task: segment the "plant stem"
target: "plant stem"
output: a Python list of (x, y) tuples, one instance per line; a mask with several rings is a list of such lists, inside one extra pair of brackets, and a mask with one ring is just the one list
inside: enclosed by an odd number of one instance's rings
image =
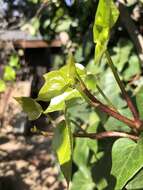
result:
[[(73, 136), (76, 137), (83, 138), (98, 139), (96, 140), (112, 137), (120, 137), (129, 138), (133, 140), (137, 140), (140, 138), (137, 136), (126, 133), (113, 131), (104, 131), (106, 132), (96, 133), (74, 133)], [(38, 134), (40, 134), (46, 137), (49, 137), (50, 138), (54, 136), (54, 133), (52, 132), (42, 131), (38, 131)]]
[(118, 84), (125, 99), (129, 108), (131, 111), (137, 123), (138, 120), (139, 122), (139, 115), (135, 107), (132, 102), (130, 97), (129, 97), (127, 92), (126, 91), (123, 83), (120, 79), (115, 67), (109, 54), (107, 50), (106, 50), (105, 54), (109, 65), (111, 69)]
[(84, 94), (83, 98), (84, 97), (86, 96), (89, 104), (94, 107), (101, 110), (103, 112), (107, 113), (108, 115), (113, 117), (119, 120), (120, 121), (124, 122), (126, 124), (130, 127), (134, 129), (137, 129), (137, 131), (140, 127), (139, 123), (124, 116), (112, 109), (100, 102), (96, 97), (91, 94), (89, 90), (88, 90), (84, 84), (85, 83), (80, 83), (80, 93), (82, 90), (82, 94)]
[(109, 131), (105, 131), (107, 132), (95, 133), (89, 133), (79, 134), (81, 133), (74, 134), (74, 137), (87, 138), (96, 139), (100, 139), (112, 137), (120, 137), (129, 138), (133, 140), (137, 140), (140, 138), (137, 136), (126, 133), (121, 132)]

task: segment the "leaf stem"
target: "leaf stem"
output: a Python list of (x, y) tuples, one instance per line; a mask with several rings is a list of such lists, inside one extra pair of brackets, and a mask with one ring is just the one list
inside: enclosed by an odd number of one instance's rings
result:
[[(83, 138), (98, 139), (96, 140), (112, 137), (118, 137), (129, 138), (133, 140), (137, 140), (136, 141), (140, 138), (139, 137), (131, 134), (121, 132), (111, 131), (104, 131), (106, 132), (96, 133), (74, 133), (73, 136), (76, 137)], [(54, 133), (52, 132), (42, 131), (38, 131), (38, 133), (46, 137), (53, 137), (54, 135)]]
[(126, 101), (128, 106), (132, 113), (137, 123), (139, 120), (139, 115), (135, 107), (132, 102), (130, 97), (129, 97), (127, 92), (126, 91), (123, 83), (120, 79), (115, 67), (111, 58), (107, 50), (106, 49), (105, 53), (108, 63), (108, 64), (110, 67), (119, 86), (124, 97)]
[(84, 134), (86, 133), (82, 134), (80, 133), (76, 133), (75, 132), (74, 137), (86, 138), (95, 139), (99, 140), (100, 139), (112, 137), (118, 137), (129, 138), (133, 140), (137, 140), (136, 141), (140, 138), (137, 136), (126, 133), (113, 131), (104, 131), (106, 132), (96, 133), (88, 133)]
[[(108, 115), (113, 117), (120, 121), (124, 122), (126, 124), (130, 127), (134, 129), (135, 130), (139, 130), (140, 128), (140, 127), (139, 123), (124, 116), (112, 109), (105, 105), (101, 102), (94, 96), (93, 96), (87, 88), (84, 83), (80, 83), (80, 93), (82, 90), (82, 96), (84, 93), (83, 99), (86, 95), (87, 98), (84, 100), (88, 100), (88, 103), (92, 106), (102, 111), (103, 112), (107, 113)], [(78, 89), (79, 91), (79, 86)]]

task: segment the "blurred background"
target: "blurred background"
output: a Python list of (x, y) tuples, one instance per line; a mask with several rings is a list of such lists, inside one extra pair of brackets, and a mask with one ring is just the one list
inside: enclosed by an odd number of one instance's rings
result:
[[(26, 114), (22, 112), (21, 108), (13, 97), (26, 96), (36, 97), (43, 83), (43, 74), (49, 71), (57, 69), (64, 65), (66, 61), (66, 57), (69, 50), (73, 50), (76, 62), (84, 65), (88, 71), (97, 76), (96, 79), (89, 79), (89, 88), (94, 91), (95, 85), (93, 80), (98, 80), (101, 87), (107, 95), (110, 94), (112, 102), (120, 109), (126, 112), (125, 103), (122, 99), (113, 79), (111, 72), (105, 65), (104, 60), (102, 64), (98, 65), (94, 65), (94, 51), (95, 47), (92, 36), (92, 29), (98, 2), (97, 0), (16, 0), (0, 0), (0, 190), (62, 190), (66, 189), (66, 184), (61, 174), (51, 147), (51, 138), (32, 133), (30, 129), (34, 126), (41, 130), (50, 130), (51, 125), (45, 116), (41, 116), (38, 120), (29, 122)], [(120, 17), (112, 30), (109, 45), (109, 49), (113, 60), (123, 80), (130, 92), (134, 94), (143, 84), (142, 68), (143, 64), (143, 0), (129, 0), (125, 1), (117, 0), (116, 3), (120, 12)], [(87, 162), (90, 150), (85, 143), (82, 143), (83, 150), (80, 150), (80, 156), (73, 159), (73, 186), (72, 190), (87, 190), (94, 189), (94, 182), (98, 183), (100, 176), (94, 178), (89, 174), (87, 178), (84, 174), (78, 171), (78, 166), (83, 164), (88, 166)], [(79, 124), (98, 124), (100, 121), (100, 117), (94, 113), (85, 103), (70, 112), (72, 118), (79, 122)], [(105, 115), (105, 124), (108, 129), (115, 127), (110, 125), (114, 119), (107, 120)], [(80, 140), (76, 146), (75, 155), (81, 145)], [(46, 103), (41, 102), (43, 108), (48, 107)], [(59, 113), (52, 116), (57, 119)], [(78, 181), (78, 176), (82, 176), (82, 180)], [(83, 170), (89, 171), (88, 167)], [(91, 143), (92, 148), (95, 145)]]

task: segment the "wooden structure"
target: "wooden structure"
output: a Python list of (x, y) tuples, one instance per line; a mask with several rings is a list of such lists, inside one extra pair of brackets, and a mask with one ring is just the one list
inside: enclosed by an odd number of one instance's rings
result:
[(47, 42), (47, 41), (43, 39), (41, 35), (33, 36), (29, 34), (26, 32), (21, 31), (19, 30), (15, 30), (9, 31), (1, 30), (0, 33), (0, 41), (4, 41), (2, 42), (8, 41), (13, 43), (14, 47), (19, 48), (40, 48), (55, 47), (59, 47), (57, 48), (61, 47), (62, 44), (60, 40), (58, 39), (56, 39), (50, 42)]
[(61, 52), (61, 48), (62, 44), (60, 40), (58, 38), (49, 42), (43, 39), (41, 35), (33, 36), (25, 32), (18, 30), (14, 30), (10, 31), (8, 30), (4, 31), (0, 30), (0, 49), (5, 52), (4, 44), (8, 43), (8, 48), (15, 48), (16, 50), (21, 49), (25, 50), (24, 51), (24, 56), (22, 57), (22, 61), (24, 60), (26, 67), (30, 69), (30, 73), (33, 77), (32, 86), (32, 93), (36, 95), (43, 82), (43, 80), (42, 75), (46, 72), (50, 70), (52, 66), (53, 54), (58, 54)]

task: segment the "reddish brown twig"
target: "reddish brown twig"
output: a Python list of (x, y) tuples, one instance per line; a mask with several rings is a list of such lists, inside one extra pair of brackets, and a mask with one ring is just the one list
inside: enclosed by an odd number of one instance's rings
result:
[(140, 123), (138, 111), (136, 109), (131, 99), (125, 89), (125, 87), (122, 81), (121, 81), (119, 76), (114, 65), (110, 56), (107, 50), (105, 53), (105, 54), (107, 58), (108, 62), (109, 65), (113, 73), (118, 85), (120, 88), (124, 98), (125, 98), (126, 101), (128, 106), (131, 111), (133, 115), (135, 120), (136, 120), (136, 123), (139, 123), (140, 126)]
[(86, 138), (95, 139), (99, 140), (100, 139), (112, 137), (118, 137), (129, 138), (133, 140), (137, 140), (136, 141), (140, 138), (137, 136), (126, 133), (121, 132), (109, 131), (105, 131), (107, 132), (95, 133), (86, 133), (82, 134), (78, 133), (79, 134), (74, 134), (74, 137)]
[(135, 129), (139, 130), (142, 124), (143, 123), (137, 123), (139, 122), (130, 119), (124, 116), (112, 109), (100, 102), (96, 97), (91, 94), (89, 90), (88, 90), (84, 84), (81, 84), (81, 89), (84, 94), (88, 97), (90, 101), (89, 102), (91, 106), (95, 107), (103, 112), (107, 113), (108, 115), (113, 117), (119, 120), (120, 121), (124, 122), (126, 124), (130, 127), (134, 129)]
[[(83, 138), (98, 139), (96, 140), (107, 138), (114, 137), (118, 137), (129, 138), (133, 140), (137, 140), (136, 141), (140, 138), (137, 136), (126, 133), (113, 131), (104, 131), (106, 132), (96, 133), (74, 133), (73, 136), (76, 137)], [(50, 138), (54, 136), (54, 133), (53, 132), (41, 131), (37, 134), (41, 134), (45, 136)]]

